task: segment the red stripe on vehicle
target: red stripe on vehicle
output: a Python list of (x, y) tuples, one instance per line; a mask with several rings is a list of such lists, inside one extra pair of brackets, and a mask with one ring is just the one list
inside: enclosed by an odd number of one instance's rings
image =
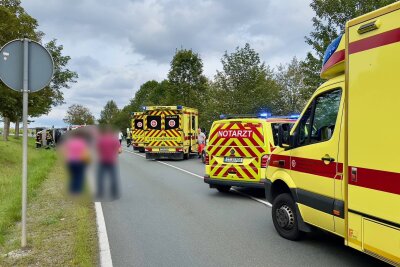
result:
[(236, 150), (241, 157), (246, 157), (246, 156), (245, 152), (244, 154), (241, 148), (240, 147), (236, 147), (235, 150), (235, 152)]
[[(222, 127), (226, 126), (226, 124), (221, 124), (217, 129), (213, 131), (212, 135), (210, 136), (209, 140), (212, 140), (215, 135), (222, 129)], [(229, 130), (237, 123), (231, 123), (224, 129), (222, 130)], [(220, 139), (220, 137), (218, 137), (215, 141), (216, 144)], [(228, 139), (230, 138), (226, 138), (224, 139)]]
[(343, 49), (344, 50), (337, 51), (334, 53), (332, 55), (329, 59), (323, 66), (321, 72), (322, 73), (326, 71), (327, 69), (340, 62), (345, 60), (345, 50)]
[(349, 45), (349, 54), (352, 54), (379, 47), (382, 46), (388, 45), (393, 43), (400, 42), (400, 28), (399, 28), (391, 30), (370, 37), (353, 42), (352, 41)]
[(351, 174), (351, 167), (349, 167), (349, 184), (370, 189), (381, 191), (389, 193), (396, 194), (400, 195), (400, 173), (391, 172), (371, 169), (357, 167), (357, 174), (356, 179), (352, 179)]
[[(333, 163), (326, 164), (321, 160), (310, 159), (297, 157), (293, 157), (280, 155), (271, 155), (270, 165), (276, 167), (287, 169), (295, 171), (334, 179), (335, 177), (338, 179), (342, 179), (340, 175), (336, 177), (337, 171), (336, 167), (338, 166), (338, 170), (343, 170), (343, 164), (339, 163), (331, 162)], [(279, 161), (284, 161), (284, 166), (279, 165)]]
[(255, 177), (253, 177), (251, 173), (247, 170), (245, 166), (241, 166), (241, 170), (246, 174), (248, 178), (253, 179), (255, 179)]
[[(218, 168), (214, 174), (216, 176), (218, 176), (221, 171), (223, 168), (221, 165), (219, 168), (218, 166)], [(218, 165), (212, 165), (212, 168), (214, 168)]]

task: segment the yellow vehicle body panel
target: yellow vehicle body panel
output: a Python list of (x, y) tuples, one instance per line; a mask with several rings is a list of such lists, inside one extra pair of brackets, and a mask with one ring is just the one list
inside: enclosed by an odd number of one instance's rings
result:
[(133, 147), (135, 149), (143, 149), (144, 151), (145, 141), (145, 136), (144, 123), (146, 115), (142, 112), (134, 112), (131, 121), (131, 135)]
[[(348, 233), (356, 231), (360, 233), (358, 240), (362, 243), (358, 249), (394, 264), (400, 265), (400, 168), (398, 152), (400, 147), (399, 129), (396, 122), (400, 113), (399, 105), (400, 93), (399, 86), (398, 63), (400, 59), (400, 4), (397, 3), (379, 11), (360, 18), (355, 22), (349, 22), (347, 26), (348, 78), (347, 150), (348, 212), (358, 214), (360, 217), (349, 217), (348, 224)], [(369, 24), (372, 30), (365, 32), (359, 32)], [(356, 219), (355, 226), (351, 220)]]
[[(315, 92), (291, 132), (293, 144), (286, 149), (278, 148), (272, 153), (266, 173), (266, 188), (274, 188), (274, 184), (284, 182), (294, 197), (303, 221), (343, 237), (346, 245), (364, 252), (396, 266), (400, 266), (400, 168), (398, 152), (400, 148), (398, 117), (400, 113), (400, 77), (398, 73), (400, 58), (400, 3), (396, 3), (365, 15), (348, 22), (346, 26), (346, 35), (341, 39), (338, 52), (345, 41), (345, 72), (334, 62), (321, 73), (322, 77), (334, 76), (336, 71), (338, 76), (329, 80)], [(318, 110), (318, 102), (325, 96), (332, 96), (336, 87), (341, 89), (342, 93), (335, 122), (332, 126), (319, 128), (319, 118), (326, 120), (330, 113), (329, 109)], [(267, 190), (267, 198), (273, 200), (272, 193)], [(308, 132), (301, 129), (307, 126)], [(326, 116), (317, 116), (318, 112)], [(302, 142), (304, 135), (307, 142)]]

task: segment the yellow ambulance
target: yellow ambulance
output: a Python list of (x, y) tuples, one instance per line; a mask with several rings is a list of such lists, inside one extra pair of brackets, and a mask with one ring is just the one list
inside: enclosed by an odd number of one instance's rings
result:
[(278, 118), (260, 118), (248, 116), (240, 116), (236, 118), (231, 118), (215, 121), (211, 128), (207, 144), (205, 159), (206, 164), (204, 182), (209, 184), (210, 188), (215, 188), (221, 192), (228, 192), (232, 186), (260, 188), (264, 188), (264, 179), (260, 179), (265, 176), (265, 172), (266, 164), (270, 154), (274, 150), (277, 140), (278, 126), (281, 125), (289, 130), (295, 119), (286, 117)]
[(344, 238), (344, 244), (396, 266), (400, 266), (400, 155), (400, 138), (398, 122), (400, 111), (400, 77), (399, 73), (400, 51), (400, 3), (395, 3), (347, 22), (344, 35), (336, 40), (329, 46), (325, 55), (321, 77), (330, 79), (317, 89), (294, 126), (288, 139), (279, 138), (279, 147), (274, 151), (269, 159), (266, 174), (266, 197), (272, 204), (272, 217), (275, 228), (282, 237), (294, 240), (300, 238), (302, 233), (311, 230), (311, 225), (325, 230)]
[(198, 113), (197, 109), (182, 106), (178, 105), (178, 106), (146, 106), (144, 113), (146, 115), (144, 124), (145, 128), (145, 150), (147, 159), (188, 159), (191, 154), (197, 154), (198, 152), (197, 136), (198, 122)]
[(145, 152), (145, 132), (144, 127), (145, 119), (146, 115), (142, 112), (133, 112), (131, 122), (131, 133), (132, 143), (133, 149), (138, 151), (141, 152)]

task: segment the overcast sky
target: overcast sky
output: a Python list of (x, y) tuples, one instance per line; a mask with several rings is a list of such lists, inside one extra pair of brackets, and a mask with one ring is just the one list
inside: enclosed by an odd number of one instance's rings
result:
[(64, 54), (72, 57), (68, 68), (77, 72), (79, 76), (78, 83), (72, 85), (72, 89), (64, 90), (65, 105), (55, 107), (51, 113), (35, 120), (31, 126), (64, 126), (63, 119), (68, 105), (81, 104), (89, 108), (97, 119), (102, 108), (108, 100), (114, 99), (120, 108), (127, 104), (142, 83), (152, 79), (160, 81), (166, 78), (170, 62), (177, 48), (191, 49), (200, 54), (204, 64), (204, 74), (212, 79), (217, 69), (221, 69), (220, 59), (224, 51), (233, 52), (236, 46), (243, 47), (246, 41), (258, 52), (265, 63), (273, 67), (281, 63), (287, 63), (294, 55), (302, 59), (310, 48), (304, 43), (304, 38), (311, 30), (313, 13), (307, 0), (219, 0), (94, 0), (22, 0), (22, 5), (30, 15), (38, 20), (40, 29), (46, 34), (44, 42), (56, 38), (64, 47)]

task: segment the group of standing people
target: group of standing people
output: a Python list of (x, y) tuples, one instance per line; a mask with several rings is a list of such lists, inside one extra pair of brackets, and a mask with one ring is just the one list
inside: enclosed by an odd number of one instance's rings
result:
[(104, 195), (104, 185), (107, 174), (110, 179), (110, 188), (112, 198), (116, 200), (119, 196), (118, 181), (118, 173), (117, 166), (118, 154), (122, 152), (119, 137), (110, 127), (104, 127), (99, 129), (86, 127), (88, 128), (81, 128), (71, 131), (66, 137), (61, 148), (64, 153), (66, 161), (66, 166), (70, 176), (69, 191), (74, 195), (80, 194), (83, 191), (85, 182), (85, 176), (88, 166), (96, 160), (97, 173), (96, 178), (96, 198), (102, 199)]

